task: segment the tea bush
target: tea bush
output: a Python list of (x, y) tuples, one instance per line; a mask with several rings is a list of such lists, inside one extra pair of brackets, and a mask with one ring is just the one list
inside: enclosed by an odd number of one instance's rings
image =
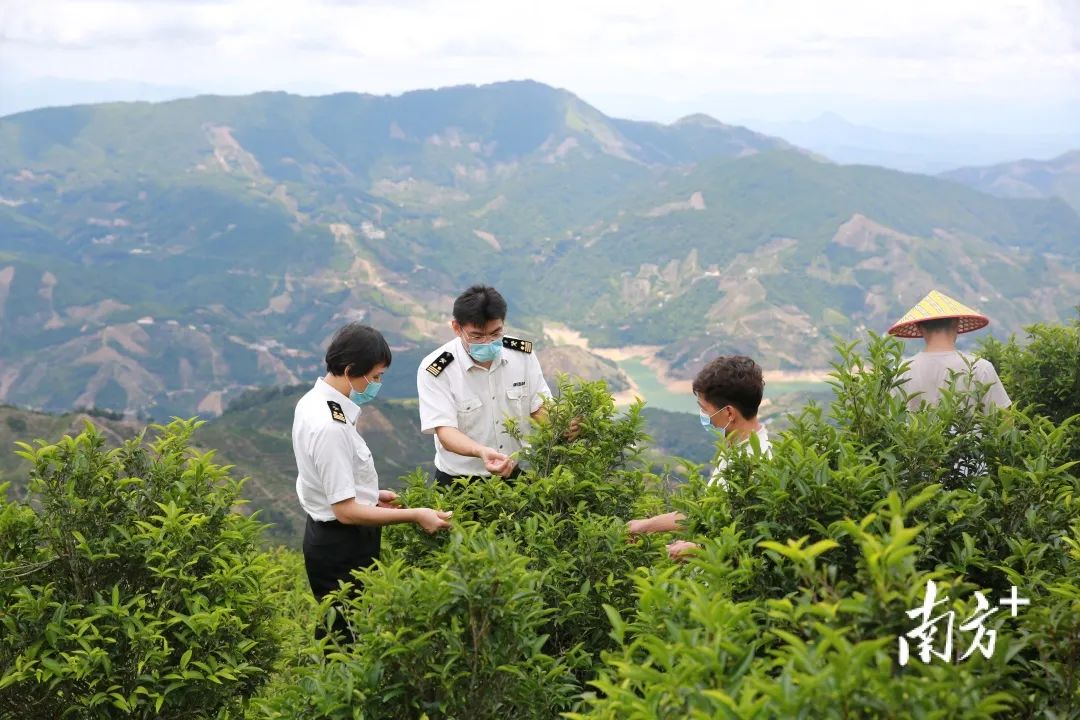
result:
[[(1011, 399), (1018, 405), (1027, 406), (1058, 424), (1080, 413), (1080, 317), (1068, 325), (1035, 324), (1026, 328), (1027, 344), (1021, 345), (1013, 335), (1005, 344), (991, 337), (980, 345), (979, 353), (994, 364)], [(1080, 429), (1073, 433), (1072, 459), (1080, 461)]]
[(264, 717), (293, 718), (341, 718), (366, 717), (412, 719), (422, 717), (479, 718), (553, 718), (581, 690), (564, 661), (545, 654), (542, 630), (554, 611), (545, 605), (540, 590), (543, 574), (528, 567), (530, 560), (516, 552), (514, 543), (470, 522), (457, 530), (424, 568), (407, 568), (399, 559), (358, 574), (365, 586), (360, 597), (340, 596), (358, 643), (333, 654), (301, 675), (295, 686), (260, 707)]
[[(730, 457), (726, 492), (715, 492), (700, 481), (690, 484), (676, 504), (689, 515), (689, 527), (697, 534), (712, 535), (733, 524), (754, 541), (830, 535), (829, 526), (839, 520), (867, 516), (890, 491), (907, 500), (933, 489), (945, 490), (920, 507), (914, 519), (927, 525), (920, 539), (928, 569), (943, 564), (971, 574), (985, 587), (1002, 587), (1007, 578), (996, 562), (1009, 557), (1013, 546), (1025, 543), (1046, 549), (1019, 559), (1030, 572), (1044, 566), (1060, 571), (1064, 535), (1077, 515), (1072, 499), (1078, 487), (1069, 452), (1074, 420), (1057, 425), (1047, 418), (1019, 411), (982, 413), (962, 391), (946, 390), (939, 405), (912, 414), (906, 411), (902, 394), (898, 394), (899, 343), (876, 337), (867, 348), (870, 365), (850, 347), (841, 349), (843, 360), (833, 374), (836, 395), (829, 413), (812, 406), (793, 419), (790, 430), (774, 440), (772, 460), (763, 463), (739, 452)], [(763, 584), (749, 590), (754, 593), (792, 589), (793, 578), (759, 577)], [(833, 556), (839, 568), (851, 571), (859, 554), (852, 546)]]
[[(257, 717), (303, 717), (551, 718), (572, 707), (605, 648), (613, 648), (605, 605), (628, 612), (635, 605), (634, 571), (656, 558), (655, 543), (627, 544), (625, 518), (658, 505), (648, 489), (662, 482), (638, 463), (645, 439), (638, 407), (619, 417), (603, 383), (570, 384), (563, 382), (558, 403), (549, 403), (549, 418), (535, 427), (522, 458), (527, 469), (515, 482), (496, 479), (444, 488), (429, 485), (420, 473), (410, 477), (401, 497), (408, 504), (454, 510), (455, 528), (451, 533), (428, 535), (400, 525), (385, 528), (382, 563), (358, 576), (365, 585), (361, 598), (347, 602), (347, 615), (360, 641), (327, 658), (312, 647), (306, 667), (293, 676), (292, 691), (259, 702)], [(580, 418), (581, 435), (569, 442), (563, 436), (572, 418)]]
[[(615, 620), (614, 633), (622, 639), (622, 650), (608, 654), (587, 711), (567, 716), (573, 718), (652, 718), (659, 717), (724, 718), (827, 717), (849, 718), (982, 717), (1019, 710), (1019, 701), (1002, 689), (1010, 687), (1008, 657), (1023, 646), (1021, 640), (1009, 639), (1017, 627), (1007, 621), (993, 622), (1004, 645), (988, 660), (978, 654), (961, 664), (911, 662), (898, 673), (895, 660), (897, 637), (911, 628), (904, 611), (917, 606), (928, 575), (919, 572), (914, 561), (917, 527), (906, 526), (904, 509), (894, 492), (883, 505), (881, 514), (839, 524), (837, 532), (850, 534), (860, 554), (857, 571), (848, 578), (837, 577), (829, 560), (835, 543), (760, 543), (764, 564), (774, 564), (801, 578), (798, 589), (789, 595), (738, 600), (725, 591), (741, 570), (734, 562), (740, 540), (733, 534), (707, 542), (704, 551), (685, 568), (656, 569), (639, 576), (639, 608), (629, 621)], [(960, 619), (970, 617), (974, 603), (955, 600), (950, 607)], [(943, 587), (950, 595), (966, 588), (960, 583)], [(741, 551), (755, 551), (748, 542)]]
[[(1020, 410), (982, 414), (970, 394), (949, 390), (937, 406), (909, 414), (899, 385), (900, 345), (892, 339), (870, 338), (864, 355), (845, 345), (833, 376), (836, 395), (829, 412), (812, 406), (793, 419), (790, 430), (774, 440), (771, 460), (729, 450), (726, 488), (691, 481), (674, 501), (688, 516), (686, 534), (704, 546), (687, 568), (659, 569), (639, 574), (639, 602), (635, 613), (615, 619), (614, 631), (623, 648), (607, 655), (588, 711), (571, 717), (1080, 717), (1080, 601), (1080, 481), (1069, 455), (1074, 420), (1060, 423)], [(972, 614), (975, 590), (997, 599), (1016, 586), (1032, 603), (1015, 621), (1000, 613), (987, 622), (998, 634), (998, 650), (989, 660), (977, 653), (962, 663), (912, 664), (898, 668), (897, 639), (914, 627), (908, 616), (932, 578), (951, 596), (958, 623)]]
[[(522, 456), (526, 470), (516, 481), (460, 482), (447, 489), (427, 485), (422, 475), (414, 475), (402, 495), (409, 505), (453, 509), (455, 521), (474, 521), (509, 539), (545, 578), (539, 589), (547, 606), (555, 610), (544, 626), (547, 651), (558, 656), (583, 648), (588, 655), (580, 669), (583, 679), (591, 672), (593, 656), (611, 645), (604, 604), (623, 610), (634, 605), (633, 570), (654, 559), (654, 543), (627, 544), (625, 519), (658, 506), (648, 490), (662, 482), (639, 465), (645, 439), (638, 405), (619, 417), (603, 382), (575, 385), (562, 381), (558, 402), (548, 402), (548, 420), (537, 425)], [(398, 558), (412, 566), (426, 567), (434, 560), (431, 550), (452, 541), (453, 535), (428, 536), (402, 526), (387, 529), (387, 558)], [(581, 434), (572, 442), (563, 437), (574, 417), (580, 418)]]
[(28, 503), (0, 503), (0, 713), (4, 718), (206, 717), (235, 715), (265, 680), (279, 649), (275, 586), (279, 571), (270, 557), (256, 548), (263, 525), (234, 511), (241, 486), (207, 455), (188, 450), (188, 440), (198, 423), (178, 421), (157, 429), (153, 441), (139, 437), (109, 451), (93, 426), (76, 437), (66, 437), (56, 444), (22, 445), (21, 454), (33, 463)]
[[(937, 405), (909, 413), (902, 384), (902, 345), (890, 337), (839, 346), (832, 377), (834, 400), (791, 416), (768, 459), (720, 444), (725, 484), (710, 485), (695, 465), (680, 464), (688, 478), (646, 466), (640, 406), (619, 415), (602, 383), (562, 384), (544, 422), (511, 430), (527, 438), (521, 478), (432, 487), (418, 471), (401, 494), (406, 504), (455, 510), (453, 531), (429, 536), (406, 524), (385, 529), (382, 561), (357, 575), (365, 590), (313, 603), (296, 553), (257, 553), (258, 523), (231, 512), (238, 485), (206, 457), (185, 450), (191, 424), (173, 424), (149, 447), (140, 441), (107, 453), (94, 432), (28, 452), (35, 460), (35, 504), (0, 504), (0, 601), (4, 601), (0, 710), (19, 717), (97, 716), (300, 718), (961, 718), (1080, 718), (1080, 469), (1076, 453), (1080, 406), (1063, 377), (1076, 370), (1073, 327), (1033, 331), (1030, 345), (986, 345), (1017, 405), (983, 412), (973, 391), (948, 388)], [(930, 614), (953, 617), (955, 635), (950, 660), (921, 661), (916, 618), (932, 581), (941, 601)], [(626, 520), (672, 509), (687, 515), (681, 531), (628, 543)], [(328, 621), (340, 607), (359, 641), (345, 647), (312, 640), (313, 624)], [(673, 563), (662, 546), (676, 537), (700, 544), (686, 563)], [(1031, 602), (1015, 615), (1001, 603), (1014, 589)], [(934, 649), (941, 651), (945, 625), (935, 623)], [(1040, 395), (1036, 389), (1055, 377), (1061, 387)], [(580, 419), (580, 437), (564, 437), (574, 418)], [(987, 612), (981, 636), (968, 621)], [(988, 658), (975, 644), (997, 643)], [(900, 664), (902, 641), (911, 655)]]

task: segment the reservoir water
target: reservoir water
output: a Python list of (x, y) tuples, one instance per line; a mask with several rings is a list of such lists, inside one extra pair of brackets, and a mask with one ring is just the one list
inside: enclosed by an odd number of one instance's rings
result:
[[(696, 414), (698, 410), (695, 398), (690, 393), (677, 393), (670, 390), (661, 382), (654, 371), (645, 365), (639, 357), (634, 357), (616, 363), (637, 385), (640, 396), (647, 402), (647, 406), (673, 412)], [(797, 393), (813, 396), (827, 395), (831, 388), (826, 382), (812, 381), (766, 381), (764, 398), (774, 402), (782, 396)]]

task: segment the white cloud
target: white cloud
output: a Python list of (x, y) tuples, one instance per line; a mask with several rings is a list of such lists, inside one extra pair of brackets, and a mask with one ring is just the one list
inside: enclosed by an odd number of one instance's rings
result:
[(958, 100), (1044, 103), (1080, 95), (1080, 4), (1075, 0), (1031, 0), (1023, 3), (988, 0), (816, 0), (812, 3), (771, 0), (689, 0), (675, 4), (626, 0), (549, 0), (543, 3), (512, 0), (276, 0), (39, 0), (33, 3), (0, 6), (0, 64), (19, 74), (98, 80), (116, 78), (234, 92), (283, 87), (395, 92), (412, 88), (529, 77), (571, 89), (585, 98), (652, 98), (634, 114), (663, 116), (662, 106), (682, 106), (698, 98), (747, 95), (862, 99), (867, 103), (906, 103), (923, 108)]

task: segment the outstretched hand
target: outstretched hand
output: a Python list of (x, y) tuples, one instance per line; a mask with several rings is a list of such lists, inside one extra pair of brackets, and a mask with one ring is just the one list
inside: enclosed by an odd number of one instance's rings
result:
[(682, 540), (671, 542), (666, 546), (669, 558), (678, 562), (685, 562), (688, 558), (688, 556), (694, 554), (695, 551), (701, 548), (701, 546), (693, 542)]
[(486, 469), (490, 474), (506, 477), (512, 472), (516, 463), (509, 456), (488, 447), (485, 447), (480, 450), (480, 457), (483, 461)]
[(415, 521), (424, 530), (430, 534), (443, 529), (450, 527), (450, 519), (453, 513), (452, 511), (439, 511), (429, 508), (417, 508)]
[(401, 507), (397, 494), (390, 490), (380, 490), (378, 498), (377, 506), (380, 507), (392, 509), (397, 509)]

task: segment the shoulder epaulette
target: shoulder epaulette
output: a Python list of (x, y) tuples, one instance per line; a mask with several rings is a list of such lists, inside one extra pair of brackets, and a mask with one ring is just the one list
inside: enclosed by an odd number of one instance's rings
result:
[(337, 422), (343, 423), (347, 423), (347, 419), (340, 404), (335, 401), (328, 400), (327, 403), (329, 407), (332, 419)]
[(502, 342), (504, 348), (515, 350), (526, 353), (533, 353), (533, 342), (531, 341), (504, 336)]
[(454, 361), (453, 353), (446, 351), (441, 354), (430, 364), (426, 367), (426, 371), (434, 377), (438, 377), (445, 369), (448, 365)]

